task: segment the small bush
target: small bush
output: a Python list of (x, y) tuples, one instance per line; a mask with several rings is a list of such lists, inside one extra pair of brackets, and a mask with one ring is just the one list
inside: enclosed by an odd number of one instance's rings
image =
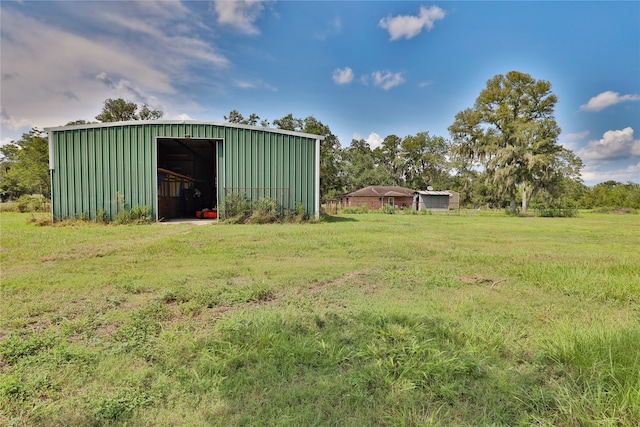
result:
[(13, 202), (2, 202), (4, 203), (0, 203), (0, 212), (18, 212), (18, 210), (17, 203)]
[(573, 208), (554, 208), (548, 207), (546, 208), (536, 209), (537, 215), (541, 217), (576, 217), (578, 214), (578, 210)]
[(304, 206), (301, 202), (297, 202), (295, 206), (294, 210), (289, 210), (286, 217), (286, 221), (292, 223), (298, 223), (303, 222), (309, 220), (309, 217), (306, 212)]
[(29, 204), (30, 200), (29, 196), (25, 195), (21, 195), (16, 202), (17, 207), (19, 212), (23, 213), (29, 211)]
[(95, 217), (95, 221), (98, 223), (107, 224), (109, 219), (107, 213), (104, 209), (100, 209), (96, 212)]
[(47, 212), (50, 208), (49, 200), (41, 196), (22, 195), (14, 202), (8, 202), (0, 204), (0, 212), (18, 212), (22, 213), (29, 212)]
[(247, 221), (247, 222), (255, 224), (262, 224), (278, 222), (281, 216), (280, 214), (281, 210), (279, 204), (275, 199), (267, 198), (261, 198), (252, 203), (251, 208), (251, 213)]
[(238, 217), (242, 219), (242, 220), (249, 215), (250, 211), (250, 204), (245, 195), (243, 195), (238, 193), (232, 192), (225, 196), (223, 210), (225, 218), (233, 218)]
[(385, 214), (394, 214), (396, 213), (396, 209), (392, 206), (388, 205), (385, 205), (379, 209), (379, 212)]
[[(116, 217), (116, 224), (141, 224), (150, 223), (152, 219), (151, 214), (151, 208), (148, 206), (141, 207), (139, 206), (134, 206), (131, 210), (123, 209), (119, 210)], [(104, 219), (104, 217), (107, 214), (102, 214)], [(97, 213), (95, 218), (98, 218)]]
[(369, 208), (366, 206), (359, 206), (355, 207), (346, 207), (342, 209), (341, 209), (340, 213), (345, 214), (365, 214), (369, 213)]

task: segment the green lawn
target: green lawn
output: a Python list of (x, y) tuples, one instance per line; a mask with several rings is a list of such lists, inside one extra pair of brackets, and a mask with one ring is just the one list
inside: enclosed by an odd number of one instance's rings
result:
[(472, 213), (457, 215), (344, 215), (309, 224), (263, 225), (161, 225), (120, 226), (83, 223), (36, 227), (32, 214), (1, 213), (0, 384), (0, 424), (14, 426), (254, 426), (402, 426), (447, 425), (640, 426), (640, 216), (584, 214), (576, 218), (522, 218)]

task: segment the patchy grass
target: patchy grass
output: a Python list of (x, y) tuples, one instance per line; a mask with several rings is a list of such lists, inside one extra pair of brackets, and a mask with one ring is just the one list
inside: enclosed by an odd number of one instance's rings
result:
[(575, 218), (522, 218), (488, 214), (434, 215), (343, 214), (318, 223), (227, 226), (105, 225), (82, 222), (51, 226), (29, 214), (3, 212), (0, 256), (2, 271), (0, 310), (0, 424), (13, 426), (272, 425), (410, 426), (429, 425), (604, 425), (635, 426), (640, 424), (640, 331), (639, 224), (634, 215), (586, 215)]

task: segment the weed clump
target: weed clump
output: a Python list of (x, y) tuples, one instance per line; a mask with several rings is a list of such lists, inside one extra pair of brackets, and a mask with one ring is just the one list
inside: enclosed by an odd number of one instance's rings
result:
[(297, 223), (307, 221), (309, 218), (302, 203), (297, 202), (293, 210), (287, 209), (283, 206), (274, 198), (260, 198), (252, 202), (248, 200), (245, 195), (237, 193), (230, 193), (226, 195), (222, 211), (225, 222), (229, 224), (241, 224), (245, 223), (250, 224)]

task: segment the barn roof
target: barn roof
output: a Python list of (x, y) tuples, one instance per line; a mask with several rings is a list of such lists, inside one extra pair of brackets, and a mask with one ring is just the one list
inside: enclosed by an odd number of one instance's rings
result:
[(414, 190), (409, 189), (397, 186), (369, 186), (364, 188), (363, 188), (347, 194), (346, 196), (353, 197), (413, 197)]
[(183, 124), (198, 125), (209, 125), (221, 127), (244, 129), (285, 134), (295, 136), (324, 140), (326, 136), (305, 133), (273, 128), (267, 128), (256, 126), (233, 123), (226, 123), (210, 121), (186, 120), (134, 120), (130, 121), (111, 122), (99, 123), (89, 123), (83, 124), (44, 128), (46, 132), (80, 129), (89, 129), (109, 127), (135, 126), (140, 125), (179, 125)]

